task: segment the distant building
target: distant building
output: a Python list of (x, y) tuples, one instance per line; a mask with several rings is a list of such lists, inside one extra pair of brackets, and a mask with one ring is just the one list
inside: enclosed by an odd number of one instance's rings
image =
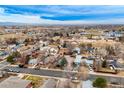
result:
[(123, 34), (119, 31), (108, 31), (104, 33), (104, 36), (107, 38), (115, 38), (123, 36), (121, 35)]
[(8, 78), (0, 83), (0, 88), (28, 88), (32, 87), (31, 82), (30, 80), (26, 80), (20, 79), (21, 78), (14, 76), (12, 76)]

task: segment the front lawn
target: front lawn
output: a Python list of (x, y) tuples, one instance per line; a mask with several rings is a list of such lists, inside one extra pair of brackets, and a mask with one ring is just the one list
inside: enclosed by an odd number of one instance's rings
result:
[(37, 76), (30, 76), (26, 75), (22, 78), (24, 79), (33, 81), (32, 82), (33, 88), (37, 88), (41, 86), (44, 82), (45, 78), (44, 78)]

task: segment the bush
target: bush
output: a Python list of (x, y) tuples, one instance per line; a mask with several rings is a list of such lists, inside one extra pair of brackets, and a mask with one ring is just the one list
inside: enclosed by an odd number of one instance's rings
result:
[(102, 78), (96, 78), (96, 79), (93, 83), (93, 87), (102, 88), (103, 88), (107, 87), (107, 83), (106, 79)]
[(10, 62), (12, 65), (15, 61), (14, 58), (19, 57), (22, 55), (17, 51), (15, 52), (14, 52), (10, 55), (7, 57), (7, 62)]
[(63, 67), (67, 64), (67, 60), (64, 58), (62, 58), (60, 62), (60, 66)]
[(7, 57), (7, 62), (10, 62), (12, 65), (14, 62), (14, 57), (11, 55)]
[(15, 52), (13, 52), (12, 55), (14, 57), (20, 57), (22, 55), (17, 51)]
[(102, 67), (105, 68), (107, 67), (107, 62), (105, 61), (102, 62)]
[(74, 66), (72, 67), (77, 67), (77, 65), (74, 61), (72, 65)]

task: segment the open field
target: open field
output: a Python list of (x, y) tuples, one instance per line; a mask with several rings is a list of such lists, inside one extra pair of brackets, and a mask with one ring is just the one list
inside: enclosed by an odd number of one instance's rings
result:
[(8, 34), (0, 35), (0, 40), (3, 39), (16, 38), (18, 39), (23, 38), (28, 38), (28, 36), (24, 34), (20, 33), (18, 34)]

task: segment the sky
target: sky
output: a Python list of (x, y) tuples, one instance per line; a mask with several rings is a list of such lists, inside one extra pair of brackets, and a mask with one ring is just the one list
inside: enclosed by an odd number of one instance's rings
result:
[(77, 5), (45, 5), (27, 6), (29, 5), (22, 6), (16, 5), (18, 6), (10, 5), (0, 5), (0, 22), (13, 22), (20, 23), (43, 24), (124, 24), (124, 6), (116, 5), (107, 6), (99, 5), (88, 5), (90, 6), (84, 5), (81, 6)]

